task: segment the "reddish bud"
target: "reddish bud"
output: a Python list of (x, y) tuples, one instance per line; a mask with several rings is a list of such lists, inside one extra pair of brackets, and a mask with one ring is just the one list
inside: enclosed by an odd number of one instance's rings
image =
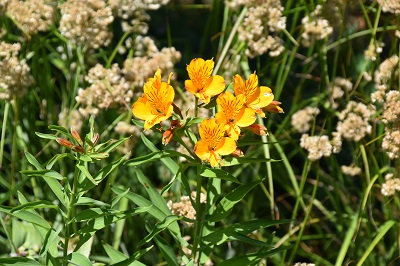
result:
[(74, 144), (67, 140), (62, 138), (56, 138), (56, 141), (61, 145), (68, 148), (72, 148), (74, 145)]
[(263, 108), (263, 110), (268, 111), (266, 112), (277, 113), (284, 113), (283, 109), (279, 106), (282, 103), (277, 101), (272, 101), (269, 105)]
[(85, 149), (83, 147), (76, 145), (72, 147), (72, 150), (79, 153), (84, 154), (86, 153)]
[(231, 155), (235, 157), (240, 157), (244, 156), (244, 153), (238, 148), (236, 148), (236, 149)]
[(252, 131), (254, 133), (258, 135), (263, 136), (268, 134), (267, 128), (265, 126), (258, 124), (254, 124), (248, 127), (248, 129)]
[(95, 147), (99, 139), (99, 133), (95, 133), (91, 141), (92, 141), (92, 142)]
[(83, 142), (78, 132), (73, 128), (71, 128), (71, 133), (73, 137), (78, 143), (81, 146), (83, 146)]
[(162, 143), (163, 145), (167, 145), (169, 143), (173, 136), (173, 130), (169, 129), (167, 130), (163, 133), (162, 139)]

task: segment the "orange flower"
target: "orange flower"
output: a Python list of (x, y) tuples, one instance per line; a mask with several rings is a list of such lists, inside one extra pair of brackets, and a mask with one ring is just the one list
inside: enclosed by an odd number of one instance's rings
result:
[(250, 75), (247, 81), (245, 83), (239, 75), (234, 75), (234, 90), (236, 95), (244, 95), (246, 99), (245, 104), (247, 107), (252, 109), (263, 117), (265, 117), (265, 115), (261, 108), (268, 106), (273, 100), (274, 98), (272, 91), (269, 87), (263, 86), (258, 87), (258, 78), (255, 73)]
[(218, 96), (217, 101), (218, 108), (218, 112), (215, 117), (217, 123), (221, 123), (226, 125), (226, 130), (229, 136), (235, 140), (239, 139), (240, 131), (240, 127), (245, 127), (249, 126), (254, 123), (256, 119), (255, 112), (251, 109), (245, 106), (245, 95), (238, 95), (236, 98), (231, 92), (224, 92)]
[(217, 124), (214, 118), (208, 119), (202, 121), (200, 125), (199, 132), (201, 140), (196, 143), (194, 150), (197, 156), (203, 161), (211, 162), (210, 163), (213, 168), (218, 165), (221, 159), (220, 155), (228, 155), (236, 150), (236, 145), (235, 141), (231, 138), (225, 136), (225, 126), (222, 124)]
[(161, 71), (162, 70), (158, 69), (155, 74), (154, 78), (149, 78), (147, 82), (144, 85), (144, 92), (143, 96), (138, 99), (132, 107), (132, 113), (140, 119), (145, 120), (144, 129), (147, 130), (154, 126), (154, 125), (163, 121), (167, 119), (172, 116), (173, 108), (172, 104), (174, 97), (174, 92), (173, 87), (169, 85), (172, 72), (170, 75), (167, 82), (161, 82)]
[(188, 74), (190, 79), (185, 81), (185, 87), (189, 92), (193, 94), (205, 103), (209, 103), (211, 97), (217, 95), (222, 92), (225, 88), (225, 82), (223, 77), (218, 75), (212, 76), (211, 77), (214, 66), (214, 63), (212, 59), (210, 60), (205, 60), (201, 58), (194, 58), (187, 67)]

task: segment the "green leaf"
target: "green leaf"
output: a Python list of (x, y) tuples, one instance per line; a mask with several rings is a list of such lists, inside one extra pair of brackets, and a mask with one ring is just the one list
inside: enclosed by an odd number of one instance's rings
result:
[(41, 164), (37, 161), (35, 157), (27, 151), (25, 149), (25, 155), (27, 159), (29, 162), (30, 163), (38, 170), (42, 170), (44, 169)]
[(0, 265), (5, 266), (11, 265), (22, 266), (40, 266), (42, 265), (38, 262), (27, 258), (17, 257), (15, 258), (0, 258)]
[(181, 179), (182, 173), (186, 170), (188, 166), (187, 164), (184, 164), (180, 166), (178, 171), (170, 181), (162, 190), (160, 194), (163, 195), (164, 195), (164, 193), (170, 189), (172, 185), (177, 179)]
[(267, 251), (259, 251), (254, 253), (250, 253), (242, 256), (237, 256), (231, 259), (226, 260), (221, 263), (218, 264), (218, 266), (240, 266), (247, 265), (245, 266), (256, 265), (262, 259), (271, 256), (276, 253), (284, 251), (290, 248), (290, 246), (281, 246), (281, 247)]
[[(127, 155), (107, 165), (101, 169), (101, 170), (94, 174), (93, 178), (95, 182), (95, 183), (99, 184), (102, 181), (114, 170), (122, 163), (127, 159), (129, 155)], [(86, 180), (85, 179), (82, 183), (82, 187), (85, 191), (89, 190), (95, 186), (95, 184)]]
[(198, 117), (190, 117), (186, 120), (185, 127), (190, 127), (191, 125), (200, 123), (206, 118)]
[(376, 236), (372, 241), (364, 253), (361, 258), (358, 262), (356, 266), (362, 266), (367, 258), (370, 254), (374, 248), (382, 239), (392, 226), (396, 224), (396, 222), (392, 220), (388, 220), (390, 221), (386, 221), (383, 225), (381, 225), (378, 231), (379, 232)]
[(59, 209), (58, 206), (54, 205), (52, 202), (43, 200), (38, 200), (40, 201), (28, 202), (23, 204), (15, 207), (10, 210), (11, 213), (14, 212), (25, 209), (33, 209), (46, 208), (50, 208)]
[(150, 181), (148, 179), (139, 169), (135, 168), (134, 169), (134, 170), (138, 179), (141, 184), (147, 188), (146, 191), (148, 194), (152, 203), (159, 209), (164, 212), (164, 214), (168, 215), (172, 215), (171, 211), (168, 207), (165, 200), (156, 189), (152, 186)]
[(149, 234), (137, 244), (138, 247), (143, 245), (149, 242), (158, 234), (170, 226), (172, 223), (182, 219), (177, 216), (173, 215), (169, 216), (167, 216), (163, 221), (157, 224), (150, 234)]
[(144, 156), (137, 157), (129, 160), (125, 163), (126, 165), (131, 166), (142, 165), (140, 164), (159, 160), (163, 158), (176, 157), (183, 157), (189, 161), (190, 162), (196, 162), (193, 158), (189, 156), (176, 151), (170, 150), (162, 150), (154, 152), (153, 152)]
[(92, 266), (92, 264), (88, 258), (81, 254), (76, 252), (71, 252), (73, 253), (69, 254), (67, 258), (69, 262), (75, 265), (80, 266)]
[(223, 170), (219, 169), (209, 168), (205, 166), (201, 166), (201, 170), (200, 175), (205, 177), (212, 178), (217, 178), (229, 181), (240, 184), (240, 182), (235, 177), (231, 175), (227, 172)]
[(166, 241), (165, 239), (158, 235), (157, 234), (154, 238), (154, 240), (157, 246), (160, 250), (162, 254), (166, 261), (167, 265), (172, 266), (179, 266), (179, 264), (177, 260), (176, 255), (174, 251), (171, 247), (171, 244)]
[(61, 126), (55, 125), (51, 125), (47, 127), (51, 130), (52, 130), (68, 135), (70, 135), (69, 131), (63, 127)]
[(53, 158), (48, 161), (45, 168), (47, 169), (51, 169), (56, 162), (61, 159), (65, 157), (66, 157), (72, 160), (76, 160), (76, 159), (72, 154), (68, 153), (64, 153), (62, 154), (58, 154), (53, 157)]
[[(133, 202), (137, 205), (141, 207), (147, 207), (152, 206), (146, 212), (155, 218), (159, 221), (163, 221), (167, 215), (162, 211), (151, 203), (150, 201), (139, 195), (132, 192), (128, 192), (125, 196), (125, 197)], [(187, 241), (182, 238), (180, 231), (180, 229), (177, 223), (173, 223), (168, 229), (171, 233), (182, 245), (187, 246), (189, 245)], [(125, 191), (120, 188), (113, 186), (111, 187), (112, 191), (117, 194), (125, 192)]]
[(225, 228), (217, 230), (201, 238), (203, 241), (215, 245), (219, 245), (225, 242), (235, 240), (240, 241), (245, 240), (249, 240), (242, 237), (256, 230), (280, 224), (283, 224), (291, 222), (291, 220), (268, 220), (264, 219), (262, 220), (257, 220), (247, 221), (231, 225)]
[(110, 153), (112, 151), (124, 142), (130, 138), (131, 137), (127, 137), (122, 139), (121, 139), (113, 142), (105, 147), (98, 150), (97, 151), (97, 152), (102, 153)]
[(64, 179), (62, 178), (64, 177), (57, 172), (53, 170), (49, 170), (43, 169), (41, 170), (24, 170), (20, 172), (23, 174), (31, 177), (33, 176), (45, 177), (44, 176), (51, 178), (54, 178), (60, 180)]
[(51, 227), (47, 221), (37, 214), (26, 210), (23, 210), (12, 212), (10, 207), (0, 206), (0, 212), (3, 212), (17, 218), (44, 228), (47, 229), (51, 228)]
[(207, 218), (208, 221), (215, 222), (220, 221), (229, 215), (235, 205), (239, 202), (255, 187), (263, 180), (257, 180), (245, 185), (242, 185), (236, 188), (224, 197), (219, 203), (214, 213)]
[(38, 132), (35, 132), (36, 135), (41, 138), (46, 139), (56, 140), (58, 137), (52, 134), (46, 134)]
[(57, 254), (58, 250), (58, 244), (60, 241), (59, 233), (61, 232), (62, 228), (60, 228), (57, 232), (52, 228), (50, 228), (47, 233), (45, 239), (44, 239), (42, 247), (39, 253), (40, 256), (45, 256), (46, 254), (50, 249), (51, 252), (49, 253), (53, 254)]
[(144, 126), (144, 122), (142, 120), (132, 119), (132, 122), (137, 126), (141, 128), (145, 127)]
[(69, 203), (69, 199), (67, 198), (65, 193), (63, 193), (63, 189), (60, 183), (55, 179), (47, 176), (43, 176), (43, 178), (47, 184), (61, 203), (65, 208), (68, 208)]
[(99, 184), (97, 183), (99, 182), (96, 182), (88, 170), (85, 166), (81, 160), (76, 166), (82, 173), (87, 179), (95, 185)]
[(101, 201), (95, 200), (91, 198), (85, 197), (80, 197), (76, 203), (73, 205), (94, 205), (102, 207), (109, 207), (110, 205)]
[(145, 249), (140, 250), (136, 252), (131, 256), (127, 259), (118, 263), (114, 264), (116, 266), (120, 266), (139, 265), (143, 265), (143, 264), (139, 262), (141, 264), (132, 264), (135, 262), (142, 256), (152, 249), (154, 247), (152, 246), (149, 247)]
[(102, 245), (108, 256), (111, 260), (111, 265), (122, 261), (130, 257), (127, 256), (123, 253), (115, 249), (110, 245), (107, 243), (103, 241), (102, 240)]
[[(173, 174), (176, 174), (178, 172), (179, 168), (179, 166), (170, 158), (161, 158), (161, 160)], [(147, 139), (145, 135), (142, 132), (141, 137), (143, 142), (150, 150), (154, 152), (158, 152), (159, 150), (151, 141)]]
[(278, 162), (282, 160), (278, 160), (267, 158), (259, 158), (241, 157), (226, 157), (222, 160), (221, 165), (222, 166), (227, 166), (225, 167), (231, 166), (238, 165), (246, 163), (250, 163), (250, 164), (262, 162)]

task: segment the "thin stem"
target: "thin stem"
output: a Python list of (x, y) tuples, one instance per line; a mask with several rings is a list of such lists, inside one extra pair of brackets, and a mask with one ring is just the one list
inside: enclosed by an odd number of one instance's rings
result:
[[(200, 242), (202, 233), (203, 221), (202, 223), (201, 205), (200, 199), (201, 195), (202, 181), (202, 177), (200, 174), (200, 167), (198, 164), (197, 169), (197, 175), (196, 196), (196, 209), (196, 215), (195, 230), (193, 246), (192, 254), (192, 258), (196, 261), (196, 260), (200, 260), (201, 252), (197, 255), (198, 246)], [(196, 263), (199, 264), (199, 261)]]
[(213, 75), (214, 74), (218, 73), (219, 68), (220, 68), (223, 61), (227, 53), (235, 35), (247, 11), (247, 8), (243, 8), (243, 9), (240, 14), (232, 29), (225, 45), (223, 49), (215, 67), (213, 71)]
[(69, 204), (67, 212), (67, 217), (65, 223), (65, 234), (63, 252), (63, 266), (67, 266), (68, 264), (67, 255), (68, 257), (68, 249), (71, 231), (71, 223), (73, 215), (73, 207), (75, 203), (77, 190), (79, 174), (80, 173), (78, 168), (76, 166), (75, 169), (73, 184), (72, 192), (71, 192), (69, 200)]
[(309, 217), (313, 207), (317, 189), (318, 188), (319, 178), (319, 168), (317, 165), (316, 180), (313, 189), (312, 194), (309, 205), (307, 209), (307, 211), (301, 227), (294, 247), (288, 264), (291, 265), (297, 252), (298, 247), (300, 242)]
[(2, 127), (0, 145), (0, 170), (2, 167), (3, 154), (4, 150), (5, 136), (7, 121), (10, 105), (10, 104), (7, 100), (5, 103), (5, 107), (3, 120)]

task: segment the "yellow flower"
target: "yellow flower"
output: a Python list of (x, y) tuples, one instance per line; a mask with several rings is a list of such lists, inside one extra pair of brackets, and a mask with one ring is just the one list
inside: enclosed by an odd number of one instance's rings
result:
[(218, 75), (212, 76), (211, 77), (214, 66), (214, 63), (212, 59), (210, 60), (205, 60), (201, 58), (194, 58), (187, 67), (188, 74), (190, 79), (185, 81), (185, 87), (189, 92), (193, 94), (205, 103), (209, 103), (211, 97), (217, 95), (222, 92), (225, 88), (225, 82), (223, 77)]
[(194, 150), (196, 154), (202, 161), (206, 161), (210, 163), (213, 168), (218, 165), (221, 159), (220, 155), (228, 155), (235, 151), (236, 147), (236, 142), (231, 138), (225, 136), (225, 125), (216, 123), (215, 119), (207, 119), (202, 121), (200, 125), (199, 132), (201, 140), (196, 143)]
[(230, 137), (236, 140), (239, 138), (240, 132), (240, 127), (245, 127), (249, 126), (255, 122), (256, 118), (254, 110), (246, 107), (245, 104), (245, 97), (243, 94), (236, 97), (230, 92), (224, 92), (218, 96), (217, 101), (218, 108), (218, 112), (215, 117), (217, 123), (221, 123), (226, 125), (226, 131)]
[(239, 75), (234, 75), (234, 90), (236, 95), (244, 95), (246, 99), (245, 104), (246, 106), (252, 109), (263, 117), (265, 117), (265, 115), (261, 108), (268, 106), (273, 100), (274, 98), (272, 91), (269, 87), (263, 86), (258, 86), (258, 78), (255, 73), (250, 75), (247, 81), (245, 83)]
[(261, 108), (265, 111), (273, 113), (284, 113), (284, 111), (279, 105), (282, 103), (277, 101), (272, 101), (269, 105), (263, 108)]
[(161, 71), (162, 70), (158, 69), (155, 74), (154, 78), (149, 78), (148, 80), (144, 85), (144, 94), (136, 101), (132, 107), (132, 112), (136, 117), (140, 119), (145, 120), (144, 129), (148, 130), (156, 124), (161, 122), (167, 119), (172, 116), (173, 108), (172, 104), (174, 97), (174, 91), (171, 85), (169, 85), (172, 72), (170, 75), (167, 82), (161, 82)]

